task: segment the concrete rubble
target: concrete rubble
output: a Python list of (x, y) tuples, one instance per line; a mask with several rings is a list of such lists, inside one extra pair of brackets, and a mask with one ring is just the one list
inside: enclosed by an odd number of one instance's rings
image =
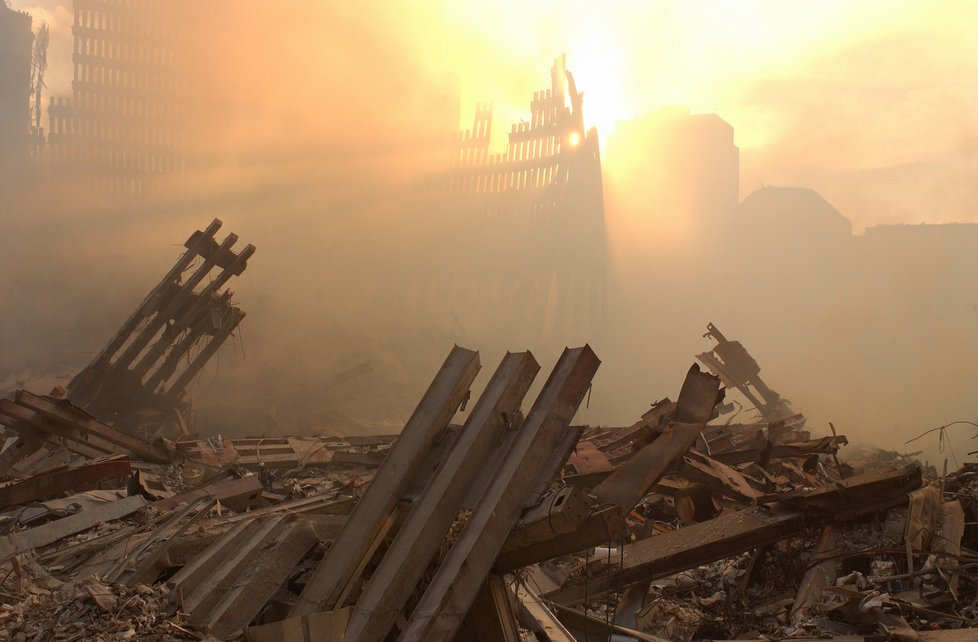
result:
[[(866, 640), (972, 641), (978, 620), (978, 463), (941, 476), (908, 456), (864, 449), (847, 458), (845, 435), (811, 433), (805, 418), (759, 377), (760, 368), (744, 347), (708, 325), (717, 345), (688, 370), (677, 400), (657, 400), (628, 427), (581, 426), (571, 423), (601, 362), (589, 346), (565, 349), (534, 398), (526, 397), (542, 367), (530, 352), (506, 353), (477, 399), (470, 392), (482, 366), (478, 352), (454, 346), (399, 435), (227, 438), (191, 434), (182, 413), (185, 385), (245, 317), (222, 286), (241, 273), (255, 248), (232, 252), (237, 236), (215, 242), (220, 220), (188, 239), (186, 252), (100, 354), (70, 384), (47, 395), (24, 390), (0, 402), (5, 441), (0, 457), (0, 640), (245, 640), (261, 642), (424, 640), (519, 641)], [(737, 389), (755, 404), (758, 420), (736, 424), (726, 389)]]

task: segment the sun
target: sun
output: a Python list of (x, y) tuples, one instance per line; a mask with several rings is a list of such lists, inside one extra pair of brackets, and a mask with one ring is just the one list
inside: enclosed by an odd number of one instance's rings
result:
[(569, 45), (567, 66), (573, 75), (578, 90), (583, 92), (584, 98), (582, 107), (585, 127), (589, 128), (593, 126), (597, 128), (600, 142), (604, 145), (606, 136), (614, 129), (615, 123), (630, 116), (625, 104), (621, 60), (621, 53), (613, 43), (593, 33), (578, 43)]

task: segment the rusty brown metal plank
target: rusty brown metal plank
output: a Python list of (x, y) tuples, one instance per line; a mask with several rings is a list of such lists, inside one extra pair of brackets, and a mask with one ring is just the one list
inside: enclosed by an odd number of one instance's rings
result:
[(614, 468), (606, 456), (592, 442), (585, 440), (580, 440), (568, 461), (568, 465), (573, 469), (575, 473), (583, 475), (609, 472)]
[(158, 463), (170, 463), (172, 456), (166, 451), (146, 442), (138, 437), (129, 434), (100, 422), (66, 400), (55, 401), (37, 396), (25, 390), (21, 390), (15, 395), (18, 404), (39, 412), (47, 418), (75, 430), (94, 435), (103, 440), (113, 444), (147, 461)]
[(733, 468), (695, 451), (691, 450), (683, 458), (683, 462), (679, 474), (690, 481), (702, 483), (711, 488), (714, 493), (730, 497), (736, 501), (751, 503), (764, 494), (755, 488), (741, 472)]
[(41, 501), (69, 493), (103, 488), (107, 482), (111, 482), (114, 488), (124, 487), (131, 472), (129, 460), (123, 456), (121, 459), (117, 458), (89, 463), (77, 466), (66, 466), (35, 474), (24, 479), (0, 487), (0, 508), (23, 503)]
[(425, 463), (425, 457), (435, 444), (438, 435), (454, 416), (480, 368), (478, 353), (455, 346), (450, 353), (381, 466), (351, 515), (348, 523), (312, 576), (290, 613), (290, 617), (321, 611), (337, 606), (336, 601), (342, 593), (381, 526), (392, 513), (401, 497), (411, 485)]
[(157, 333), (185, 306), (195, 297), (193, 290), (209, 273), (216, 264), (219, 257), (233, 257), (232, 247), (239, 240), (236, 234), (230, 233), (220, 245), (216, 252), (211, 252), (197, 268), (190, 277), (180, 284), (180, 288), (164, 305), (159, 307), (154, 318), (131, 343), (117, 361), (115, 367), (128, 366), (139, 356), (145, 346), (156, 336), (156, 342), (143, 353), (138, 363), (134, 364), (131, 370), (133, 376), (141, 380), (167, 350), (173, 347), (170, 337), (172, 330), (180, 330), (184, 328), (169, 328), (157, 337)]
[(600, 362), (589, 346), (565, 350), (532, 407), (501, 467), (497, 469), (482, 501), (468, 519), (461, 534), (440, 565), (399, 639), (435, 642), (451, 640), (472, 603), (509, 533), (518, 520), (528, 496), (541, 482), (539, 472), (551, 469), (553, 453), (562, 446), (563, 435), (584, 397)]
[(667, 471), (676, 459), (686, 453), (696, 440), (705, 424), (710, 418), (714, 408), (720, 397), (719, 389), (720, 381), (717, 377), (703, 372), (694, 364), (688, 371), (675, 409), (675, 420), (651, 443), (644, 447), (593, 489), (593, 493), (603, 503), (618, 503), (624, 512), (631, 510), (654, 486)]
[(588, 515), (572, 530), (556, 533), (549, 538), (506, 550), (501, 553), (493, 565), (494, 570), (498, 572), (508, 572), (556, 557), (575, 553), (610, 542), (619, 542), (626, 531), (625, 518), (617, 504), (596, 510)]
[(844, 520), (856, 515), (883, 509), (893, 505), (893, 497), (907, 494), (921, 487), (922, 479), (922, 472), (919, 464), (915, 463), (898, 469), (885, 471), (872, 471), (834, 482), (818, 488), (765, 497), (758, 500), (761, 504), (775, 502), (791, 508), (822, 512), (833, 515), (836, 520)]
[(182, 397), (187, 386), (234, 331), (246, 315), (246, 313), (233, 307), (230, 311), (230, 318), (224, 321), (225, 325), (218, 333), (210, 337), (206, 345), (194, 358), (182, 373), (178, 375), (177, 379), (169, 384), (168, 389), (164, 396), (166, 403), (176, 404)]
[(504, 431), (517, 428), (513, 424), (519, 407), (540, 367), (530, 352), (507, 353), (472, 410), (452, 448), (414, 505), (357, 602), (346, 637), (359, 642), (379, 642), (384, 639), (438, 550), (457, 516), (467, 492), (483, 469)]
[(338, 450), (333, 452), (330, 463), (335, 464), (358, 465), (372, 467), (379, 467), (383, 462), (387, 452), (358, 452)]
[(69, 427), (50, 420), (38, 412), (17, 404), (14, 400), (0, 399), (0, 421), (19, 434), (43, 440), (53, 445), (61, 445), (73, 452), (92, 458), (118, 454), (119, 448), (101, 440), (74, 427)]
[[(804, 514), (800, 512), (771, 513), (755, 510), (746, 510), (723, 514), (716, 518), (642, 540), (624, 547), (622, 563), (603, 577), (591, 577), (589, 589), (592, 599), (610, 590), (636, 582), (661, 578), (693, 567), (737, 554), (765, 544), (775, 542), (799, 532), (804, 524)], [(584, 599), (584, 586), (573, 586), (547, 594), (545, 598), (564, 604), (575, 604)]]
[[(919, 465), (912, 465), (898, 470), (861, 475), (809, 492), (784, 494), (795, 499), (784, 503), (784, 512), (769, 513), (755, 509), (733, 512), (624, 546), (622, 566), (599, 578), (592, 578), (589, 589), (591, 596), (596, 597), (612, 588), (662, 577), (778, 541), (797, 532), (806, 521), (817, 523), (832, 519), (847, 519), (871, 513), (906, 501), (907, 493), (921, 486), (921, 473)], [(548, 599), (567, 604), (580, 602), (584, 596), (584, 587), (570, 587), (546, 595)]]
[[(848, 443), (847, 439), (843, 434), (836, 437), (826, 437), (818, 439), (775, 445), (771, 447), (767, 458), (771, 460), (798, 457), (805, 457), (815, 454), (833, 454), (837, 452), (840, 444)], [(714, 453), (711, 457), (724, 464), (731, 465), (758, 461), (763, 453), (763, 448), (751, 448), (747, 449), (718, 453)]]
[(99, 369), (107, 366), (112, 357), (126, 342), (146, 317), (152, 314), (163, 291), (179, 281), (180, 276), (201, 253), (223, 224), (219, 219), (214, 219), (204, 232), (196, 232), (184, 243), (188, 251), (183, 254), (155, 288), (151, 290), (134, 312), (124, 323), (116, 334), (91, 363), (69, 383), (69, 390), (81, 392), (86, 399), (90, 394), (84, 388), (92, 384), (91, 377)]

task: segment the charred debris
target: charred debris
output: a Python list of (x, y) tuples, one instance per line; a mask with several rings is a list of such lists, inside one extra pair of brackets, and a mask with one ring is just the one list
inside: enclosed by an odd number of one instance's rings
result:
[[(258, 642), (425, 640), (538, 641), (846, 640), (973, 641), (978, 620), (978, 466), (939, 476), (907, 455), (867, 450), (846, 455), (843, 435), (813, 436), (802, 415), (760, 378), (760, 368), (745, 348), (710, 323), (706, 336), (717, 342), (687, 371), (677, 400), (661, 399), (624, 427), (571, 425), (601, 362), (589, 346), (565, 349), (534, 400), (526, 397), (542, 367), (529, 352), (505, 354), (478, 399), (468, 393), (482, 366), (478, 352), (454, 346), (399, 435), (233, 439), (193, 435), (183, 399), (186, 386), (244, 318), (225, 286), (243, 273), (255, 247), (235, 250), (235, 234), (216, 242), (217, 221), (187, 240), (186, 251), (99, 354), (64, 388), (45, 395), (23, 389), (0, 403), (3, 436), (0, 496), (0, 638), (11, 640), (178, 640), (241, 639)], [(737, 389), (755, 406), (757, 419), (737, 424), (724, 389)]]

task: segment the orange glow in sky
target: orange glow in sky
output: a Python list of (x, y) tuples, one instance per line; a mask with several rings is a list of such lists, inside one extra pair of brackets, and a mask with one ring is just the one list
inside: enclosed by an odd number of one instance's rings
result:
[[(602, 143), (618, 122), (674, 105), (685, 105), (693, 113), (717, 113), (733, 126), (742, 155), (742, 193), (765, 184), (805, 184), (820, 190), (860, 225), (885, 218), (887, 209), (921, 210), (901, 195), (886, 203), (861, 193), (854, 178), (906, 167), (939, 166), (945, 169), (943, 181), (930, 180), (920, 188), (947, 191), (948, 180), (954, 185), (947, 204), (928, 209), (935, 222), (978, 210), (953, 205), (970, 194), (971, 150), (978, 133), (978, 41), (971, 32), (978, 21), (978, 3), (965, 0), (821, 0), (813, 3), (776, 0), (650, 0), (596, 3), (584, 0), (541, 1), (367, 0), (342, 6), (304, 2), (274, 6), (254, 2), (268, 15), (254, 22), (266, 35), (246, 37), (248, 46), (260, 51), (268, 38), (295, 42), (296, 59), (286, 64), (269, 55), (269, 74), (291, 76), (298, 88), (280, 96), (264, 91), (253, 99), (280, 103), (282, 110), (301, 104), (310, 108), (307, 120), (295, 116), (293, 126), (300, 131), (325, 113), (312, 107), (321, 93), (379, 92), (359, 70), (349, 73), (350, 86), (317, 85), (317, 69), (369, 56), (406, 59), (435, 77), (454, 74), (460, 87), (460, 127), (470, 128), (476, 103), (487, 101), (495, 105), (494, 148), (505, 147), (509, 125), (526, 118), (531, 92), (547, 87), (550, 64), (563, 52), (584, 98), (585, 125), (597, 127)], [(52, 39), (47, 80), (51, 95), (70, 94), (71, 0), (12, 0), (10, 5), (51, 23)]]

